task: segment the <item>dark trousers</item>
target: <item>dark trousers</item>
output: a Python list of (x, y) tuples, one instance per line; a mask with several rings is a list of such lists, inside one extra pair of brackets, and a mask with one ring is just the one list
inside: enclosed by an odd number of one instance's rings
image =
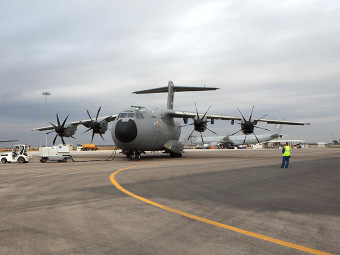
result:
[(288, 168), (289, 164), (289, 162), (290, 156), (283, 156), (281, 167), (281, 168), (286, 167), (284, 168)]

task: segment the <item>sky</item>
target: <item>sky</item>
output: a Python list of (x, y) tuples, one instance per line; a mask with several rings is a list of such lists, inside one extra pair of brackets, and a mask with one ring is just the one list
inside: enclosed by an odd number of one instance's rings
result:
[[(87, 120), (86, 108), (94, 116), (101, 105), (101, 116), (112, 115), (131, 105), (140, 105), (150, 108), (166, 108), (166, 94), (134, 95), (133, 91), (166, 86), (170, 79), (177, 86), (200, 86), (219, 87), (218, 91), (176, 93), (174, 104), (175, 110), (195, 111), (195, 103), (202, 114), (212, 105), (209, 113), (238, 116), (238, 107), (247, 119), (254, 104), (254, 118), (269, 114), (266, 118), (310, 122), (310, 126), (284, 126), (283, 131), (287, 139), (301, 139), (307, 142), (330, 142), (334, 139), (340, 139), (340, 119), (338, 111), (340, 107), (340, 2), (335, 0), (317, 1), (222, 0), (202, 1), (198, 0), (174, 1), (103, 0), (93, 1), (80, 0), (36, 1), (13, 0), (9, 1), (0, 0), (0, 140), (17, 139), (32, 146), (38, 146), (45, 143), (45, 133), (31, 130), (45, 125), (45, 98), (41, 93), (47, 91), (52, 93), (47, 98), (47, 113), (49, 122), (56, 123), (56, 113), (62, 120), (69, 114), (68, 121)], [(240, 127), (225, 121), (216, 121), (210, 128), (220, 135), (235, 133)], [(72, 144), (91, 142), (91, 133), (82, 134), (87, 129), (79, 125), (75, 140), (67, 139)], [(104, 136), (105, 142), (97, 135), (94, 142), (98, 144), (113, 144), (109, 129)], [(191, 133), (192, 126), (182, 128), (182, 139)], [(272, 128), (269, 124), (258, 124), (262, 127)], [(49, 134), (50, 145), (55, 135)], [(208, 130), (203, 135), (213, 135)]]

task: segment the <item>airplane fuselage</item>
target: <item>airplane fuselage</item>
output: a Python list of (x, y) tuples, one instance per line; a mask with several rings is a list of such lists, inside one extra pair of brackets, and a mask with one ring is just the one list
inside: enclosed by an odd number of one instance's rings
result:
[(181, 133), (180, 124), (172, 118), (166, 117), (165, 110), (150, 110), (145, 108), (129, 107), (119, 113), (118, 117), (113, 122), (111, 133), (113, 141), (117, 147), (125, 151), (146, 151), (165, 150), (164, 146), (168, 140), (178, 141)]

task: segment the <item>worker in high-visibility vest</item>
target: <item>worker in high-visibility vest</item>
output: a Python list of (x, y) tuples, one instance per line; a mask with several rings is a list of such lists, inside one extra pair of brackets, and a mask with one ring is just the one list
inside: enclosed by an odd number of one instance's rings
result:
[(288, 168), (289, 164), (290, 154), (291, 156), (290, 151), (290, 147), (287, 142), (283, 148), (282, 153), (283, 153), (283, 157), (282, 161), (281, 168)]

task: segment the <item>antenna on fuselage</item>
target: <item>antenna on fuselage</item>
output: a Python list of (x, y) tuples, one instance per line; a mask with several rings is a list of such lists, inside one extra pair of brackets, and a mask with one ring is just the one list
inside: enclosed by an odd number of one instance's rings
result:
[(167, 109), (173, 109), (174, 93), (177, 92), (197, 91), (201, 91), (216, 90), (220, 88), (208, 87), (190, 87), (178, 86), (174, 86), (173, 82), (171, 81), (169, 81), (167, 87), (163, 87), (145, 90), (138, 91), (132, 92), (135, 94), (140, 94), (159, 93), (164, 93), (168, 92), (167, 107)]

